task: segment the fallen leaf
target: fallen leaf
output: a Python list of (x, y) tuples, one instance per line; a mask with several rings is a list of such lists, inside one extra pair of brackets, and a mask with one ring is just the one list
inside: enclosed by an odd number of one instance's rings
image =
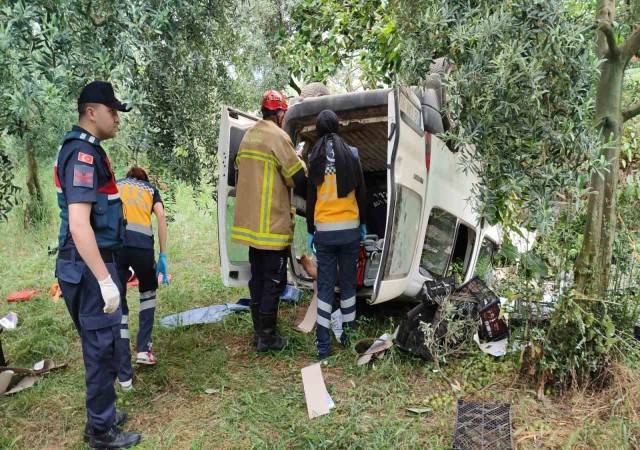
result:
[(432, 412), (434, 410), (431, 408), (407, 408), (407, 411), (417, 414), (423, 414), (428, 412)]

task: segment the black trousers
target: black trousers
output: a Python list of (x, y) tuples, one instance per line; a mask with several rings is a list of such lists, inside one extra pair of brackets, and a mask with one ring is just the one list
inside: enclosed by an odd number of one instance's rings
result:
[(266, 314), (277, 312), (279, 303), (280, 296), (286, 286), (287, 274), (287, 258), (289, 249), (277, 250), (263, 250), (249, 247), (249, 259), (251, 267), (251, 279), (249, 282), (249, 287), (252, 305), (258, 304), (260, 312)]
[(140, 301), (139, 310), (139, 325), (136, 344), (136, 352), (147, 352), (151, 350), (152, 333), (155, 315), (156, 299), (156, 290), (158, 286), (158, 281), (156, 275), (156, 263), (154, 259), (154, 248), (148, 249), (126, 246), (121, 248), (116, 255), (116, 263), (120, 282), (123, 287), (121, 294), (122, 317), (120, 335), (118, 342), (118, 352), (122, 360), (119, 365), (118, 378), (122, 383), (133, 378), (131, 359), (129, 321), (129, 308), (127, 298), (127, 279), (129, 275), (129, 266), (133, 269), (139, 281), (138, 289)]

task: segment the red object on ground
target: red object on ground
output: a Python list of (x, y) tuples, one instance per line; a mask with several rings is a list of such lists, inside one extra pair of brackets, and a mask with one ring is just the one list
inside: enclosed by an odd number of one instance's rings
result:
[(24, 301), (28, 301), (36, 297), (37, 293), (37, 290), (23, 290), (9, 295), (7, 298), (7, 302), (11, 303), (14, 302)]
[[(127, 283), (127, 287), (131, 287), (140, 285), (139, 284), (139, 279), (134, 275)], [(158, 283), (160, 284), (162, 280), (162, 275), (161, 273), (158, 277)], [(172, 277), (171, 274), (167, 274), (167, 277), (169, 281), (170, 281)]]

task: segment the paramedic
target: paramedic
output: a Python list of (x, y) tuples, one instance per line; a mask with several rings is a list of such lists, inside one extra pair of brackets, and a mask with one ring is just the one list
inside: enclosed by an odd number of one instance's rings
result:
[(317, 346), (318, 356), (322, 362), (330, 355), (330, 324), (337, 276), (340, 289), (340, 307), (343, 319), (343, 332), (341, 343), (346, 346), (348, 339), (347, 330), (353, 327), (355, 321), (356, 303), (357, 262), (360, 248), (360, 242), (366, 234), (366, 191), (362, 169), (357, 153), (348, 146), (338, 134), (339, 123), (337, 115), (333, 111), (325, 110), (317, 116), (316, 131), (318, 139), (309, 156), (309, 174), (308, 178), (306, 216), (309, 236), (308, 242), (311, 250), (316, 252), (318, 264), (318, 277)]

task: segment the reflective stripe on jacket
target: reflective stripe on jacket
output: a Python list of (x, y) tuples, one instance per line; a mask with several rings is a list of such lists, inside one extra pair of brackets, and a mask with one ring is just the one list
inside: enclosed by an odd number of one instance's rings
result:
[(293, 223), (291, 209), (290, 189), (294, 186), (292, 176), (305, 167), (296, 154), (289, 136), (273, 122), (262, 119), (247, 131), (240, 144), (235, 163), (238, 173), (236, 187), (236, 204), (231, 237), (234, 242), (260, 249), (277, 250), (289, 247), (293, 240)]

